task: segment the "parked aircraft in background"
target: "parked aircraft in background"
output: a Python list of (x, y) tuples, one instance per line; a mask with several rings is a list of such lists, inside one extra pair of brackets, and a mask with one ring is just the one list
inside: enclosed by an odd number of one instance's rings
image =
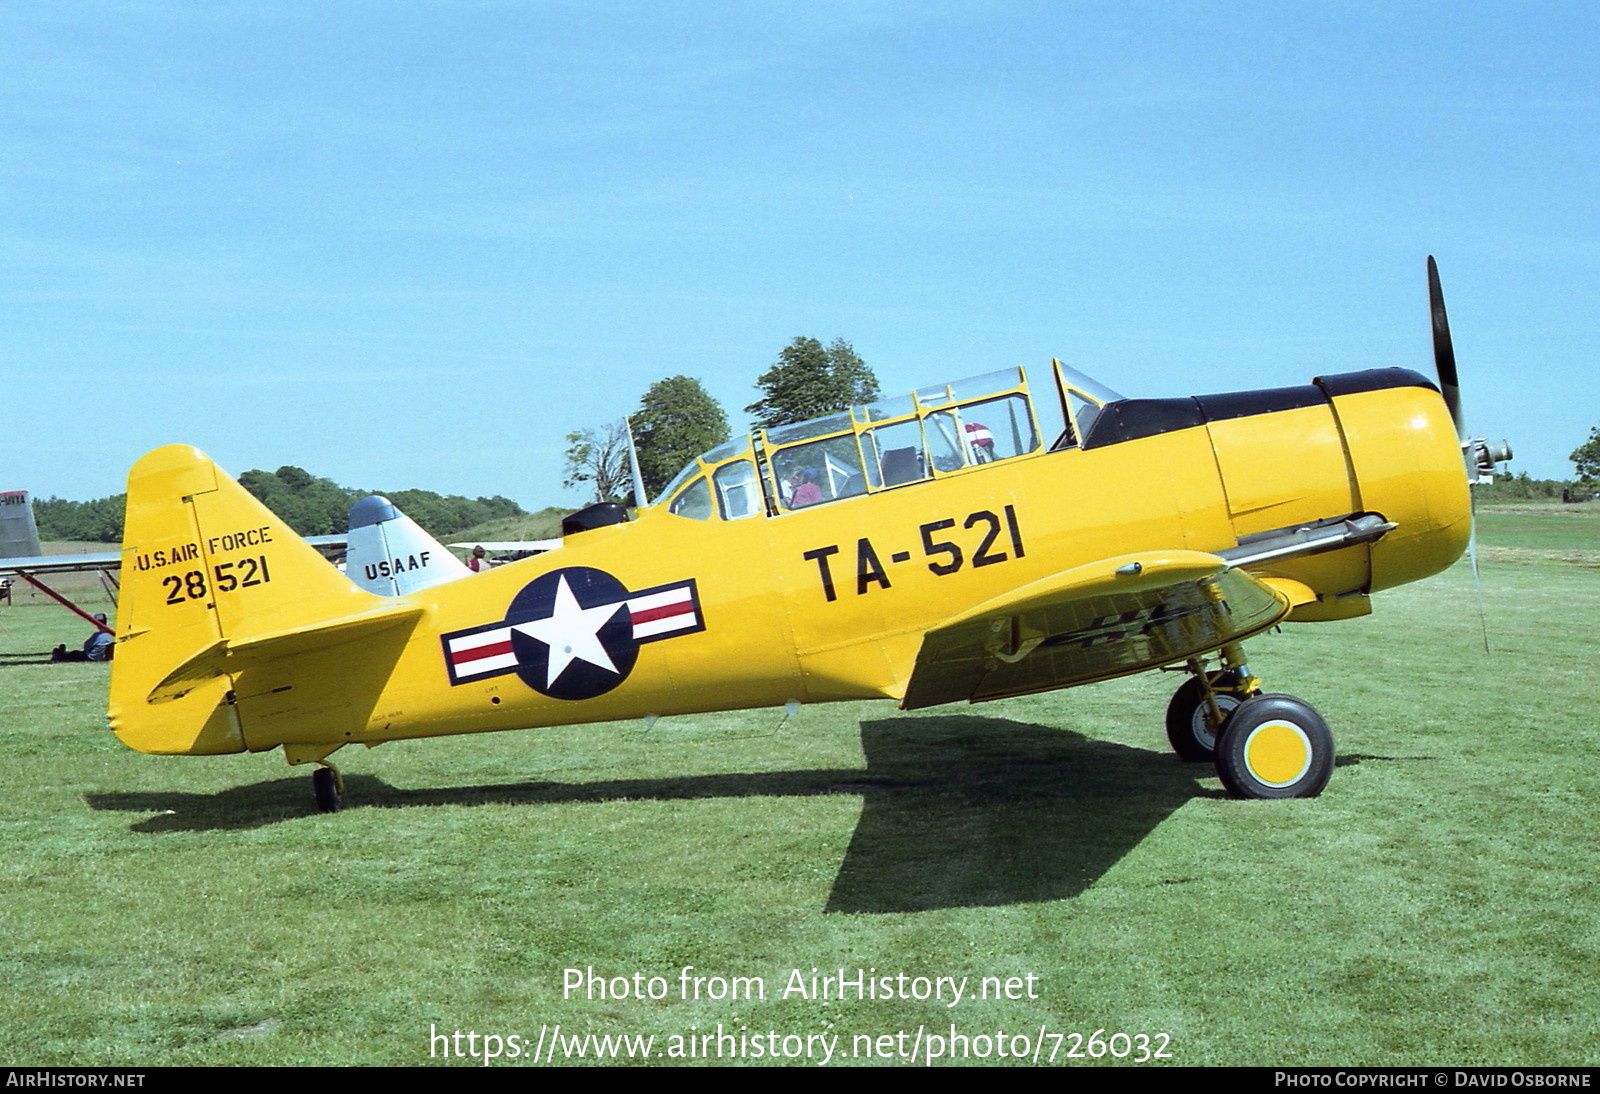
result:
[(76, 614), (95, 629), (113, 633), (112, 628), (51, 587), (44, 579), (46, 575), (80, 572), (96, 572), (109, 593), (115, 598), (117, 588), (114, 574), (120, 565), (120, 553), (115, 551), (81, 554), (47, 555), (43, 553), (29, 494), (24, 490), (0, 492), (0, 580), (16, 576)]
[(374, 495), (359, 499), (350, 509), (344, 571), (351, 580), (368, 592), (386, 596), (401, 596), (467, 576), (472, 572), (464, 564), (401, 512), (386, 498)]

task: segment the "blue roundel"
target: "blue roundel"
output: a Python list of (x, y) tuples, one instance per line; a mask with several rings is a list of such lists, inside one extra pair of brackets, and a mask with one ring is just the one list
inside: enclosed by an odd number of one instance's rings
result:
[(510, 640), (519, 679), (538, 692), (561, 700), (582, 700), (605, 694), (627, 679), (638, 657), (638, 645), (627, 603), (630, 593), (622, 583), (605, 571), (584, 567), (568, 567), (542, 575), (523, 588), (509, 606), (505, 622), (511, 626)]

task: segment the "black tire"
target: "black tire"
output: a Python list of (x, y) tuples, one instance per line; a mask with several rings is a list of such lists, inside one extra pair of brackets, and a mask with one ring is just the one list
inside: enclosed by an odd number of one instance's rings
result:
[(1234, 711), (1221, 734), (1216, 761), (1218, 773), (1227, 791), (1235, 797), (1255, 799), (1312, 798), (1325, 788), (1334, 767), (1335, 752), (1332, 734), (1318, 712), (1304, 701), (1289, 695), (1269, 694), (1249, 698)]
[(331, 768), (320, 767), (312, 773), (313, 792), (318, 810), (323, 813), (336, 813), (342, 809), (342, 801), (337, 774)]
[[(1166, 714), (1166, 731), (1175, 754), (1185, 762), (1214, 762), (1216, 754), (1216, 742), (1220, 734), (1211, 727), (1205, 691), (1199, 679), (1192, 677), (1177, 689), (1169, 703)], [(1226, 720), (1241, 702), (1233, 695), (1218, 694), (1216, 698), (1218, 706)]]

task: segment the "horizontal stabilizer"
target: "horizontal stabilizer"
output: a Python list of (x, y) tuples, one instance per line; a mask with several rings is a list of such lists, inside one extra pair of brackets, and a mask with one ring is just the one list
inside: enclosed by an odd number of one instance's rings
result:
[(45, 574), (118, 569), (122, 563), (120, 551), (91, 554), (61, 555), (47, 555), (0, 558), (0, 574), (15, 573)]
[(365, 638), (417, 619), (424, 610), (420, 608), (394, 604), (322, 623), (310, 628), (293, 629), (232, 640), (220, 640), (189, 657), (151, 690), (146, 702), (153, 703), (167, 702), (183, 697), (199, 682), (244, 670), (274, 660), (324, 649)]
[(559, 538), (551, 539), (512, 541), (481, 541), (453, 543), (449, 547), (469, 550), (475, 547), (481, 547), (488, 551), (535, 554), (544, 553), (560, 548), (564, 541)]

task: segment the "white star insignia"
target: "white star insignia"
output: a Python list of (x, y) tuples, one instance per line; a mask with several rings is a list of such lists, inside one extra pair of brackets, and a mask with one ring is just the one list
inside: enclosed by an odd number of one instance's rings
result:
[(598, 637), (598, 633), (625, 604), (620, 602), (589, 608), (580, 607), (563, 574), (559, 581), (550, 617), (515, 625), (515, 629), (549, 646), (548, 668), (546, 688), (552, 686), (573, 660), (581, 660), (615, 674), (620, 674)]

